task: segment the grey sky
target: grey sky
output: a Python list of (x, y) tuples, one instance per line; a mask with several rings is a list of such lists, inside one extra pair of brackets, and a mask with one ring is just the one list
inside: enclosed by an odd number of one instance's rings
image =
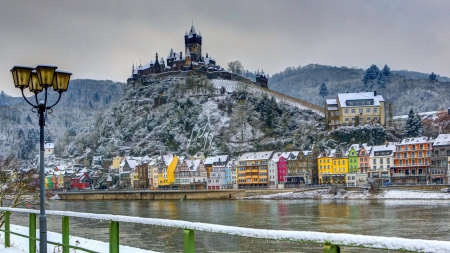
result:
[(228, 62), (239, 59), (246, 69), (253, 71), (260, 67), (272, 75), (288, 67), (315, 63), (328, 65), (367, 68), (373, 63), (381, 67), (386, 64), (395, 70), (405, 69), (450, 76), (450, 14), (450, 1), (334, 1), (266, 0), (224, 1), (118, 1), (102, 0), (52, 1), (0, 0), (0, 89), (11, 95), (20, 95), (13, 87), (10, 70), (14, 64), (35, 65), (42, 63), (55, 64), (74, 73), (73, 78), (106, 79), (125, 82), (130, 75), (132, 62), (145, 64), (154, 58), (156, 52), (165, 59), (172, 47), (175, 52), (184, 51), (184, 34), (193, 21), (197, 32), (201, 32), (203, 39), (203, 52), (215, 57), (219, 65), (225, 67)]

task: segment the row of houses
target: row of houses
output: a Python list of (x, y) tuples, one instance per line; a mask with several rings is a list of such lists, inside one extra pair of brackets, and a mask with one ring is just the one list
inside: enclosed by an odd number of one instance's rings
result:
[[(143, 189), (181, 189), (185, 190), (245, 188), (283, 188), (296, 187), (303, 185), (345, 184), (349, 186), (367, 185), (368, 181), (377, 180), (399, 185), (410, 184), (448, 184), (450, 153), (450, 134), (440, 134), (437, 138), (421, 137), (407, 138), (395, 143), (390, 142), (380, 146), (370, 146), (366, 144), (355, 144), (348, 146), (339, 146), (335, 149), (330, 149), (319, 152), (315, 146), (312, 151), (295, 151), (285, 152), (271, 151), (251, 152), (245, 153), (237, 158), (233, 158), (228, 155), (220, 155), (205, 157), (201, 153), (188, 157), (178, 156), (174, 154), (168, 154), (151, 157), (135, 157), (129, 156), (104, 159), (100, 156), (94, 156), (92, 168), (99, 168), (94, 170), (89, 170), (81, 165), (75, 164), (68, 166), (58, 166), (46, 172), (46, 189), (68, 189), (77, 190), (96, 187), (99, 179), (103, 173), (108, 173), (107, 187), (118, 186), (122, 188)], [(114, 174), (118, 175), (118, 180), (112, 180)]]
[[(268, 151), (243, 153), (239, 158), (233, 158), (227, 155), (205, 157), (200, 153), (190, 157), (179, 157), (174, 154), (169, 154), (152, 157), (116, 157), (112, 159), (104, 159), (100, 156), (94, 156), (90, 168), (75, 161), (62, 165), (50, 163), (46, 168), (46, 175), (45, 184), (47, 189), (65, 189), (78, 190), (97, 187), (99, 179), (104, 172), (111, 175), (106, 182), (108, 187), (117, 184), (124, 188), (145, 189), (215, 189), (238, 188), (275, 188), (296, 187), (302, 185), (331, 184), (346, 184), (350, 186), (366, 185), (368, 181), (380, 179), (383, 183), (388, 182), (401, 185), (408, 184), (445, 184), (449, 182), (450, 134), (441, 134), (436, 138), (423, 137), (406, 138), (397, 143), (390, 142), (380, 146), (370, 146), (366, 144), (356, 144), (348, 146), (339, 146), (335, 149), (324, 150), (320, 152), (315, 148), (311, 151), (292, 151), (288, 152)], [(112, 174), (118, 175), (119, 180), (113, 183)], [(53, 156), (49, 147), (49, 157)]]

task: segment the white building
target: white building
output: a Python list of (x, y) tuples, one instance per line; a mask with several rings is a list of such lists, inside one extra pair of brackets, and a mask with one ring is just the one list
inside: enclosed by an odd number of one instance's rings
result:
[(49, 156), (53, 154), (54, 154), (54, 144), (52, 143), (44, 143), (44, 156)]
[(369, 161), (370, 159), (370, 164), (371, 168), (367, 172), (369, 180), (374, 180), (378, 178), (382, 178), (383, 182), (390, 182), (390, 167), (394, 165), (394, 152), (396, 148), (395, 143), (386, 143), (385, 145), (373, 146), (371, 151)]

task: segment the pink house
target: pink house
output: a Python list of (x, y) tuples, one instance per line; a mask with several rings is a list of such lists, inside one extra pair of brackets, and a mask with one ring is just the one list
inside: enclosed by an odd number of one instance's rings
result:
[(286, 157), (282, 156), (280, 156), (277, 163), (278, 181), (279, 182), (286, 182), (287, 168), (287, 161)]

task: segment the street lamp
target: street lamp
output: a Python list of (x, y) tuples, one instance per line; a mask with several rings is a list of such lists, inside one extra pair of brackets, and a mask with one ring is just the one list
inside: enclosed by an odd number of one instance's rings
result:
[[(33, 67), (19, 65), (15, 65), (11, 70), (13, 77), (15, 87), (21, 89), (21, 93), (26, 102), (32, 106), (32, 111), (38, 114), (39, 118), (40, 134), (40, 164), (39, 168), (40, 186), (40, 215), (39, 220), (40, 238), (40, 248), (39, 252), (47, 252), (47, 227), (45, 211), (45, 180), (44, 157), (44, 136), (45, 114), (46, 112), (51, 113), (53, 112), (52, 108), (59, 102), (63, 92), (67, 91), (71, 74), (69, 71), (57, 70), (57, 66), (53, 65), (40, 65)], [(52, 105), (48, 106), (47, 102), (48, 88), (52, 87), (54, 91), (58, 92), (59, 94), (58, 100)], [(24, 89), (28, 88), (30, 92), (34, 93), (35, 100), (35, 104), (29, 101), (24, 94)], [(42, 92), (44, 90), (44, 100), (38, 101), (38, 93)]]

